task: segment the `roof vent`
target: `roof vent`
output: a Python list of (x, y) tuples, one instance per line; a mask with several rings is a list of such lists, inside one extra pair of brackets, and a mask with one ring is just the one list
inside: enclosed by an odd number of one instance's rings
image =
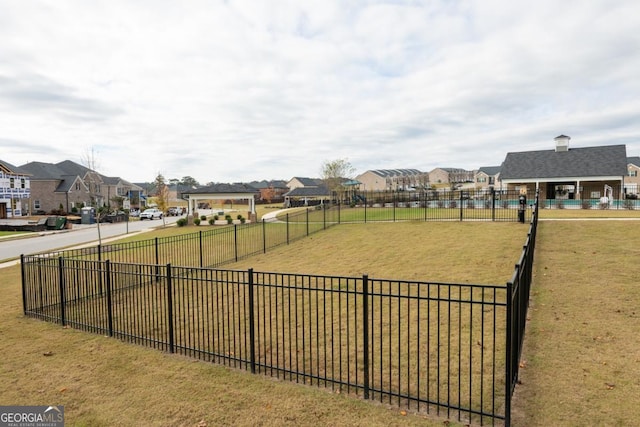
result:
[(569, 148), (569, 142), (571, 138), (569, 136), (561, 135), (554, 138), (555, 144), (555, 151), (558, 152), (567, 152)]

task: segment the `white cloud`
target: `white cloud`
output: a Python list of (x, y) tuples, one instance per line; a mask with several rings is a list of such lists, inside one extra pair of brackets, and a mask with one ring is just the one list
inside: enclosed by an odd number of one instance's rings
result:
[(373, 168), (411, 167), (426, 170), (439, 166), (472, 168), (500, 164), (507, 152), (551, 148), (552, 138), (562, 133), (572, 136), (574, 145), (627, 144), (628, 155), (640, 155), (638, 112), (640, 55), (640, 7), (631, 1), (611, 2), (385, 1), (219, 1), (44, 1), (4, 2), (0, 21), (0, 145), (6, 162), (81, 160), (82, 147), (98, 147), (103, 173), (135, 181), (151, 181), (159, 171), (169, 178), (190, 175), (203, 182), (318, 176), (322, 161), (347, 157), (360, 173)]

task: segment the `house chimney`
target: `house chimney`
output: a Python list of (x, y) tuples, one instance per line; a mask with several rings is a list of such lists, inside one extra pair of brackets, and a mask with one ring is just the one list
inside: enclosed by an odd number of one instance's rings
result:
[(569, 142), (571, 138), (569, 136), (561, 135), (554, 138), (555, 144), (555, 151), (558, 152), (567, 152), (569, 148)]

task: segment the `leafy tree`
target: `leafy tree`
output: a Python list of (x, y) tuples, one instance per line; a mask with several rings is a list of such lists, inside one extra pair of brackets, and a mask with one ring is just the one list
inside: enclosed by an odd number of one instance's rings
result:
[(328, 188), (332, 193), (335, 192), (340, 199), (341, 194), (344, 190), (342, 184), (345, 180), (350, 179), (355, 172), (354, 168), (348, 160), (347, 158), (329, 161), (325, 161), (322, 166), (321, 173), (322, 178)]
[(193, 187), (199, 186), (199, 184), (197, 180), (190, 176), (184, 176), (180, 182), (179, 180), (179, 184), (186, 186)]
[[(169, 202), (169, 189), (166, 184), (164, 176), (159, 172), (154, 181), (154, 185), (156, 189), (156, 197), (155, 199), (158, 205), (158, 209), (162, 211), (162, 212), (166, 212)], [(163, 220), (164, 222), (164, 215)]]

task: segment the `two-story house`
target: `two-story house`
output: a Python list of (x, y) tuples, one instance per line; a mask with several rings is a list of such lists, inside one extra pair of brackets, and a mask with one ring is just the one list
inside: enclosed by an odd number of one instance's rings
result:
[(30, 174), (20, 168), (0, 160), (0, 219), (16, 217), (28, 214), (28, 200), (30, 196)]
[(483, 190), (487, 190), (491, 188), (499, 189), (500, 185), (499, 176), (500, 176), (501, 166), (485, 166), (479, 168), (475, 175), (475, 185), (476, 189)]
[(634, 198), (638, 198), (640, 191), (640, 157), (636, 156), (637, 157), (627, 157), (627, 176), (625, 180), (624, 186), (627, 197)]
[(31, 162), (21, 166), (21, 169), (31, 174), (31, 207), (33, 213), (42, 213), (56, 211), (71, 212), (84, 206), (126, 208), (130, 192), (134, 190), (139, 191), (139, 187), (120, 178), (108, 177), (79, 164), (68, 160), (55, 164), (40, 162)]

